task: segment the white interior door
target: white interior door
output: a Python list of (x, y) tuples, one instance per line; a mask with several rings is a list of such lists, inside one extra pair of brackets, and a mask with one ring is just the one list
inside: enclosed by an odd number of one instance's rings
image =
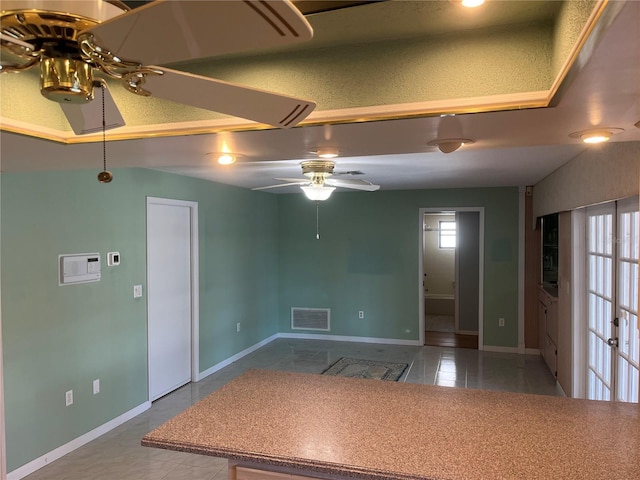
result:
[(615, 317), (614, 294), (614, 237), (615, 203), (588, 209), (587, 215), (587, 310), (588, 314), (587, 371), (587, 395), (589, 399), (602, 400), (608, 400), (612, 399), (613, 381), (613, 370), (611, 349), (608, 342), (612, 335), (612, 322)]
[(634, 198), (629, 201), (619, 202), (618, 207), (618, 241), (617, 316), (614, 323), (615, 331), (614, 343), (616, 400), (637, 403), (639, 390), (640, 336), (638, 320), (638, 278), (639, 244), (640, 239), (639, 228), (638, 198)]
[(616, 202), (587, 209), (587, 304), (588, 322), (587, 363), (587, 395), (588, 399), (638, 402), (639, 385), (640, 341), (638, 327), (638, 293), (639, 229), (638, 198)]
[(171, 203), (161, 199), (147, 199), (147, 274), (148, 320), (149, 388), (149, 397), (152, 401), (189, 382), (192, 376), (192, 255), (191, 240), (192, 230), (190, 206), (180, 202)]

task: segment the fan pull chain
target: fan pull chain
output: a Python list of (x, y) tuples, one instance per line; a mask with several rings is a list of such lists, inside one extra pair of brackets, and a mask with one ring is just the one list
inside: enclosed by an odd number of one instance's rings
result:
[(316, 239), (318, 240), (320, 239), (319, 228), (319, 206), (320, 202), (316, 202)]
[(97, 177), (100, 183), (108, 183), (112, 181), (113, 177), (112, 173), (107, 170), (106, 147), (106, 126), (105, 103), (105, 88), (104, 83), (100, 82), (100, 84), (102, 95), (102, 135), (103, 157), (103, 171), (100, 172)]

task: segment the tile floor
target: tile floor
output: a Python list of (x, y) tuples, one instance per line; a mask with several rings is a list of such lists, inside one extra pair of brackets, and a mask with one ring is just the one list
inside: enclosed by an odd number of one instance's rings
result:
[(558, 395), (553, 377), (539, 356), (484, 352), (476, 350), (435, 347), (420, 347), (309, 340), (278, 339), (195, 384), (189, 384), (156, 401), (149, 410), (95, 440), (26, 477), (30, 480), (222, 480), (227, 478), (226, 460), (216, 458), (144, 447), (140, 446), (140, 440), (143, 435), (217, 389), (247, 369), (258, 368), (313, 373), (319, 373), (341, 356), (407, 363), (411, 366), (400, 381), (456, 387), (490, 389), (548, 395)]
[(425, 330), (429, 331), (448, 332), (455, 332), (455, 320), (454, 316), (448, 315), (425, 315)]

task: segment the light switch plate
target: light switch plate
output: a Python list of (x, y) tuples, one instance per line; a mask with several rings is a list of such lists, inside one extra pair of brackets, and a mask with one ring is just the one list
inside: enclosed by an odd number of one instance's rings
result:
[(138, 298), (142, 297), (143, 293), (142, 292), (142, 285), (134, 285), (133, 290), (133, 294), (134, 298)]

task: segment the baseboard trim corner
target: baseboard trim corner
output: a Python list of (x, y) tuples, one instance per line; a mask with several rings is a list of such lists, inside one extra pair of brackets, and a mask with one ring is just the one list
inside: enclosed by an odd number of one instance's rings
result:
[(200, 381), (205, 378), (223, 368), (258, 349), (276, 339), (279, 334), (274, 334), (246, 349), (216, 364), (201, 372), (196, 375), (196, 382)]

